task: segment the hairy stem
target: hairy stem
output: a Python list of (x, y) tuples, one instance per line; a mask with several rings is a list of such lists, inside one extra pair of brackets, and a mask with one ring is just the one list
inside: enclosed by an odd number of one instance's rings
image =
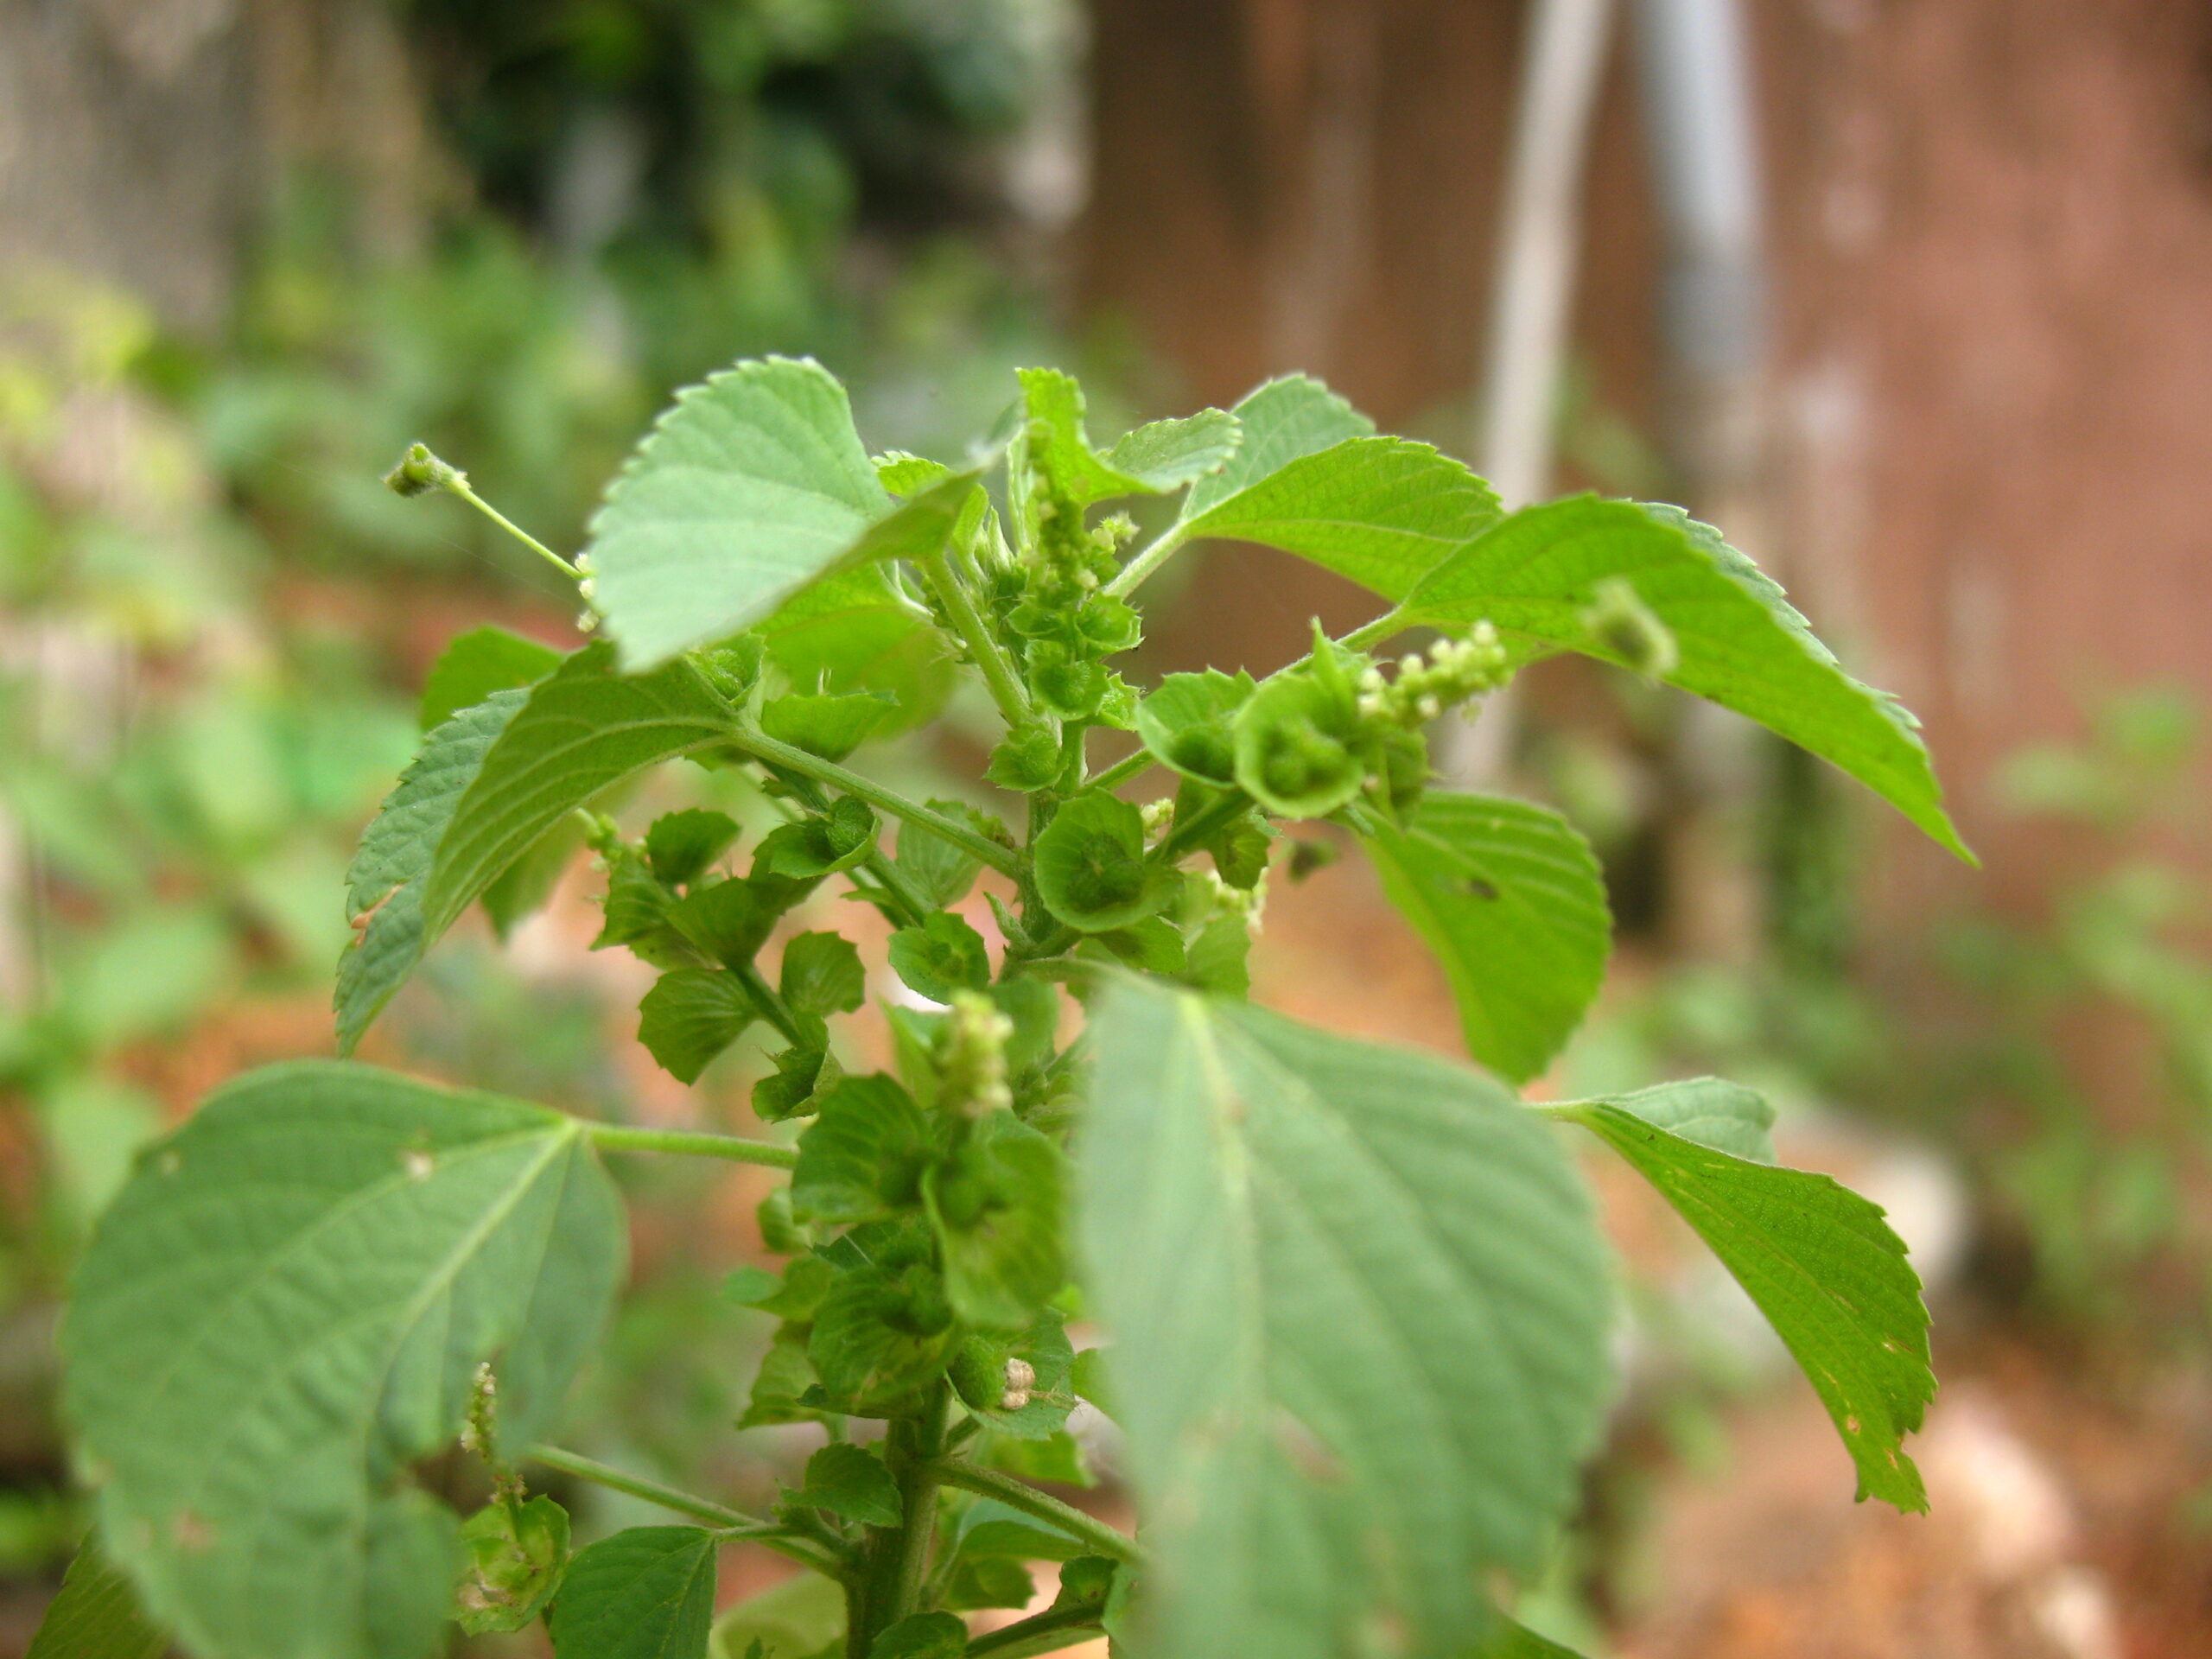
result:
[(1013, 1477), (954, 1459), (938, 1459), (930, 1467), (936, 1482), (993, 1497), (1046, 1522), (1090, 1546), (1100, 1554), (1133, 1564), (1141, 1563), (1141, 1550), (1135, 1540), (1081, 1510)]
[(971, 594), (942, 550), (917, 563), (982, 674), (1001, 715), (1010, 725), (1023, 721), (1030, 714), (1029, 699), (1008, 658), (976, 606)]
[(753, 729), (733, 728), (721, 740), (760, 760), (838, 789), (902, 820), (919, 824), (1006, 875), (1018, 875), (1020, 861), (1013, 850), (927, 807), (845, 768)]
[(1149, 751), (1141, 745), (1133, 753), (1103, 770), (1089, 780), (1090, 786), (1110, 790), (1140, 774), (1156, 762)]
[(1090, 1638), (1101, 1629), (1096, 1608), (1052, 1609), (973, 1638), (966, 1649), (967, 1659), (1016, 1659), (1059, 1650)]
[(1170, 528), (1130, 559), (1102, 590), (1109, 597), (1123, 598), (1146, 580), (1181, 546), (1188, 531), (1179, 524)]
[(764, 1015), (783, 1037), (796, 1046), (803, 1045), (804, 1040), (791, 1009), (779, 993), (768, 984), (751, 960), (732, 966), (731, 969)]
[(796, 1149), (732, 1136), (708, 1133), (657, 1129), (594, 1122), (584, 1126), (593, 1143), (602, 1150), (654, 1152), (712, 1158), (785, 1169), (794, 1166), (797, 1160)]
[(560, 570), (572, 581), (580, 579), (582, 574), (575, 564), (557, 554), (514, 524), (475, 493), (464, 475), (456, 472), (442, 484), (447, 491), (469, 505), (512, 537)]
[(575, 1452), (543, 1443), (528, 1446), (523, 1454), (526, 1460), (644, 1500), (722, 1529), (773, 1530), (771, 1524), (720, 1503), (643, 1477), (632, 1475)]

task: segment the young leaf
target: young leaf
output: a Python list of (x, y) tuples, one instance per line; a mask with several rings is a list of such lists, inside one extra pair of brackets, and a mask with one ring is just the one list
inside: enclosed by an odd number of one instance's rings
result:
[(1601, 873), (1586, 843), (1565, 819), (1548, 810), (1500, 798), (1430, 792), (1404, 830), (1386, 828), (1367, 842), (1387, 893), (1443, 963), (1457, 1001), (1468, 1052), (1478, 1061), (1517, 1084), (1541, 1073), (1578, 1025), (1600, 987), (1609, 948), (1610, 919)]
[(826, 1028), (818, 1016), (800, 1013), (797, 1017), (804, 1040), (772, 1055), (777, 1071), (754, 1083), (750, 1103), (755, 1116), (766, 1122), (781, 1121), (817, 1110), (821, 1102), (844, 1075), (828, 1046)]
[(601, 642), (582, 651), (532, 690), (492, 745), (454, 808), (424, 885), (422, 906), (426, 942), (436, 939), (486, 886), (559, 821), (610, 786), (656, 764), (725, 738), (734, 721), (728, 702), (693, 660), (680, 660), (646, 676), (626, 678), (614, 672), (613, 647)]
[(848, 869), (862, 861), (874, 850), (879, 825), (871, 808), (854, 796), (841, 797), (827, 813), (810, 816), (777, 827), (763, 838), (754, 861), (753, 870), (800, 880), (812, 880)]
[(938, 1002), (950, 1002), (954, 994), (961, 988), (982, 988), (988, 982), (990, 971), (985, 940), (969, 923), (948, 912), (932, 912), (921, 925), (900, 928), (892, 934), (887, 950), (889, 963), (904, 983), (920, 995)]
[(817, 1308), (807, 1352), (822, 1382), (823, 1400), (830, 1408), (860, 1415), (907, 1414), (916, 1408), (922, 1393), (941, 1372), (957, 1331), (940, 1283), (925, 1262), (911, 1262), (899, 1268), (871, 1264), (842, 1273)]
[(1241, 425), (1235, 415), (1209, 408), (1190, 416), (1154, 422), (1131, 430), (1117, 440), (1103, 458), (1106, 467), (1151, 492), (1168, 492), (1220, 470), (1235, 455), (1242, 439)]
[(949, 475), (894, 509), (856, 436), (843, 388), (813, 361), (772, 358), (744, 362), (682, 392), (618, 477), (594, 521), (588, 550), (595, 599), (629, 668), (653, 667), (690, 647), (727, 637), (765, 619), (807, 583), (875, 556), (900, 556), (943, 545), (963, 505), (974, 474)]
[(740, 827), (726, 814), (709, 810), (695, 809), (662, 815), (648, 828), (645, 845), (645, 856), (654, 878), (667, 887), (683, 887), (696, 881), (737, 839)]
[(423, 913), (423, 891), (435, 851), (461, 799), (480, 770), (486, 755), (525, 702), (527, 693), (513, 690), (495, 693), (433, 729), (370, 825), (347, 872), (347, 912), (358, 933), (340, 960), (334, 1000), (340, 1053), (351, 1053), (361, 1034), (416, 965), (429, 942)]
[(963, 1321), (977, 1327), (1018, 1331), (1029, 1325), (1067, 1278), (1061, 1247), (1065, 1182), (1062, 1155), (1051, 1141), (1005, 1109), (978, 1119), (944, 1162), (926, 1170), (921, 1189), (942, 1252), (948, 1296)]
[[(1815, 1386), (1858, 1467), (1859, 1499), (1876, 1497), (1904, 1511), (1924, 1511), (1928, 1502), (1918, 1471), (1900, 1446), (1904, 1434), (1918, 1430), (1936, 1384), (1929, 1366), (1929, 1317), (1904, 1245), (1886, 1224), (1882, 1209), (1824, 1175), (1749, 1161), (1667, 1131), (1665, 1120), (1712, 1118), (1713, 1097), (1701, 1088), (1688, 1099), (1664, 1090), (1544, 1109), (1589, 1127), (1644, 1175), (1705, 1240), (1766, 1316)], [(1735, 1116), (1719, 1138), (1734, 1139), (1745, 1133), (1741, 1118)]]
[(407, 1465), (454, 1438), (479, 1363), (497, 1358), (502, 1429), (520, 1445), (547, 1427), (576, 1367), (598, 1336), (623, 1273), (625, 1230), (618, 1198), (575, 1120), (515, 1100), (436, 1087), (361, 1065), (305, 1062), (258, 1071), (219, 1090), (181, 1130), (148, 1152), (93, 1236), (64, 1331), (65, 1408), (87, 1461), (108, 1474), (98, 1500), (104, 1535), (130, 1567), (154, 1611), (190, 1647), (247, 1659), (415, 1659), (433, 1647), (459, 1564), (454, 1517), (402, 1479)]
[(693, 1527), (639, 1527), (620, 1532), (582, 1550), (572, 1560), (547, 1621), (557, 1659), (706, 1659), (715, 1605), (717, 1548), (713, 1533)]
[(1040, 897), (1057, 918), (1082, 931), (1098, 932), (1124, 928), (1161, 908), (1178, 891), (1174, 874), (1146, 859), (1142, 816), (1136, 807), (1109, 794), (1093, 791), (1064, 804), (1034, 843), (1034, 875)]
[(525, 688), (550, 674), (563, 660), (562, 652), (496, 626), (486, 625), (461, 634), (449, 643), (427, 675), (419, 704), (419, 726), (426, 733), (497, 691)]
[(742, 1035), (760, 1014), (752, 996), (735, 975), (721, 970), (684, 968), (664, 973), (639, 1003), (639, 1039), (662, 1068), (687, 1085), (696, 1083), (707, 1065)]
[(846, 1602), (842, 1587), (831, 1579), (811, 1573), (799, 1573), (728, 1608), (715, 1623), (711, 1647), (713, 1659), (814, 1659), (826, 1652), (841, 1651), (846, 1626)]
[(773, 659), (793, 687), (827, 693), (875, 692), (893, 698), (896, 709), (880, 716), (871, 734), (880, 739), (912, 728), (938, 714), (958, 680), (943, 635), (900, 590), (889, 566), (876, 563), (829, 577), (796, 594), (758, 627)]
[(1305, 375), (1289, 375), (1262, 383), (1232, 408), (1243, 432), (1239, 448), (1220, 470), (1196, 481), (1185, 499), (1180, 517), (1186, 522), (1199, 517), (1300, 457), (1374, 432), (1374, 423), (1319, 380)]
[(1345, 692), (1307, 673), (1290, 673), (1271, 680), (1242, 705), (1232, 722), (1236, 782), (1268, 810), (1290, 818), (1322, 817), (1344, 806), (1358, 794), (1367, 771), (1353, 746), (1360, 740), (1354, 700)]
[(696, 886), (669, 910), (671, 925), (697, 950), (734, 969), (747, 965), (766, 941), (777, 921), (806, 892), (808, 883), (762, 868), (763, 859), (757, 857), (753, 875)]
[(1392, 601), (1402, 600), (1430, 572), (1499, 518), (1499, 503), (1494, 492), (1462, 463), (1424, 444), (1396, 437), (1357, 436), (1289, 461), (1279, 470), (1178, 523), (1185, 536), (1255, 542), (1298, 555)]
[(963, 1622), (950, 1613), (938, 1611), (914, 1615), (897, 1622), (877, 1637), (869, 1649), (868, 1659), (959, 1659), (967, 1649), (967, 1630)]
[(470, 1565), (457, 1593), (456, 1623), (468, 1634), (518, 1631), (535, 1619), (556, 1591), (568, 1560), (570, 1528), (567, 1513), (550, 1497), (540, 1496), (514, 1508), (497, 1498), (463, 1523), (461, 1537)]
[(1235, 755), (1230, 724), (1236, 712), (1257, 689), (1249, 674), (1240, 671), (1234, 677), (1210, 669), (1200, 674), (1179, 673), (1166, 676), (1159, 688), (1139, 702), (1135, 717), (1137, 734), (1152, 756), (1180, 774), (1222, 787), (1234, 783)]
[(169, 1637), (145, 1616), (131, 1583), (102, 1549), (97, 1529), (86, 1536), (71, 1561), (60, 1589), (32, 1638), (25, 1659), (164, 1659), (170, 1648)]
[(1591, 1202), (1557, 1143), (1503, 1090), (1478, 1074), (1430, 1058), (1337, 1038), (1248, 1007), (1127, 980), (1110, 984), (1095, 1019), (1096, 1079), (1077, 1151), (1087, 1287), (1116, 1338), (1114, 1368), (1132, 1476), (1150, 1519), (1152, 1651), (1175, 1659), (1333, 1659), (1379, 1623), (1402, 1631), (1402, 1652), (1439, 1656), (1462, 1651), (1485, 1618), (1478, 1586), (1491, 1569), (1526, 1570), (1573, 1497), (1578, 1465), (1602, 1418), (1610, 1294)]
[(804, 1489), (791, 1497), (792, 1503), (823, 1510), (866, 1526), (896, 1527), (901, 1523), (902, 1510), (899, 1486), (880, 1458), (857, 1445), (840, 1441), (816, 1451), (806, 1465)]
[(1624, 657), (1619, 642), (1592, 628), (1602, 583), (1623, 582), (1670, 637), (1674, 663), (1663, 677), (1669, 683), (1747, 715), (1863, 781), (1941, 844), (1970, 860), (1948, 819), (1916, 721), (1895, 700), (1847, 677), (1774, 582), (1714, 531), (1671, 507), (1584, 496), (1522, 510), (1498, 524), (1428, 575), (1406, 600), (1408, 620), (1461, 627), (1487, 619), (1528, 658), (1570, 649), (1639, 669), (1655, 666)]
[(865, 971), (855, 946), (836, 933), (814, 931), (796, 935), (785, 945), (780, 972), (779, 993), (795, 1012), (819, 1016), (858, 1010), (865, 998)]
[(842, 1223), (863, 1221), (918, 1205), (922, 1172), (931, 1154), (931, 1125), (912, 1097), (891, 1078), (879, 1074), (843, 1078), (825, 1097), (815, 1122), (802, 1135), (790, 1188), (794, 1214), (802, 1220)]
[(760, 727), (768, 736), (833, 762), (843, 760), (873, 733), (893, 708), (889, 698), (874, 691), (837, 694), (792, 694), (770, 700), (760, 708)]

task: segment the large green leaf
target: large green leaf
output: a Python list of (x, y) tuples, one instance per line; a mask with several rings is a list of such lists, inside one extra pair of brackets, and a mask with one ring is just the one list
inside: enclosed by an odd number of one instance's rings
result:
[(1242, 442), (1221, 469), (1195, 482), (1184, 499), (1181, 518), (1193, 519), (1284, 467), (1292, 461), (1352, 438), (1373, 435), (1375, 423), (1315, 378), (1296, 373), (1267, 381), (1241, 399), (1231, 410), (1241, 425)]
[[(1544, 1109), (1589, 1127), (1637, 1168), (1696, 1230), (1749, 1294), (1810, 1378), (1859, 1469), (1859, 1497), (1876, 1497), (1905, 1510), (1925, 1510), (1928, 1500), (1917, 1469), (1901, 1448), (1903, 1435), (1918, 1429), (1936, 1385), (1929, 1363), (1929, 1317), (1903, 1243), (1885, 1223), (1883, 1210), (1827, 1176), (1751, 1161), (1670, 1132), (1664, 1123), (1696, 1127), (1704, 1139), (1739, 1139), (1747, 1127), (1739, 1106), (1721, 1104), (1703, 1083)], [(1726, 1122), (1715, 1134), (1715, 1111)]]
[(1541, 1072), (1580, 1022), (1601, 984), (1609, 947), (1610, 920), (1600, 870), (1586, 842), (1561, 817), (1541, 808), (1500, 798), (1433, 792), (1425, 797), (1408, 828), (1387, 828), (1367, 842), (1389, 895), (1442, 962), (1459, 1008), (1466, 1046), (1474, 1058), (1517, 1083)]
[(1588, 1196), (1554, 1139), (1494, 1082), (1436, 1058), (1340, 1039), (1250, 1007), (1126, 979), (1109, 988), (1093, 1022), (1096, 1076), (1077, 1154), (1082, 1236), (1094, 1308), (1112, 1332), (1116, 1402), (1158, 1569), (1146, 1582), (1156, 1623), (1147, 1650), (1172, 1659), (1326, 1659), (1357, 1648), (1357, 1630), (1391, 1628), (1405, 1656), (1459, 1656), (1482, 1629), (1485, 1573), (1528, 1567), (1573, 1497), (1580, 1460), (1594, 1440), (1607, 1388), (1605, 1259)]
[(464, 792), (478, 775), (488, 751), (528, 698), (522, 690), (494, 693), (433, 728), (367, 830), (347, 874), (347, 912), (356, 932), (339, 963), (334, 999), (340, 1052), (350, 1054), (363, 1032), (416, 967), (429, 941), (423, 922), (423, 890), (435, 850)]
[(693, 1527), (640, 1527), (618, 1533), (580, 1552), (570, 1563), (547, 1621), (558, 1659), (705, 1659), (714, 1614), (717, 1549), (714, 1533)]
[[(1407, 620), (1455, 626), (1488, 620), (1527, 657), (1571, 649), (1635, 668), (1664, 668), (1668, 682), (1747, 715), (1862, 780), (1945, 847), (1970, 859), (1948, 817), (1916, 719), (1893, 699), (1847, 677), (1775, 583), (1716, 532), (1675, 508), (1583, 496), (1522, 511), (1502, 521), (1429, 574), (1405, 600)], [(1670, 635), (1651, 660), (1639, 661), (1601, 626), (1609, 598), (1625, 583), (1636, 604)]]
[(614, 482), (593, 523), (588, 556), (596, 601), (628, 667), (651, 667), (688, 648), (724, 638), (763, 620), (808, 583), (872, 558), (906, 556), (942, 546), (963, 506), (975, 474), (950, 474), (894, 508), (857, 437), (843, 388), (813, 360), (772, 358), (745, 361), (681, 392)]
[(148, 1619), (128, 1579), (105, 1554), (96, 1530), (84, 1540), (68, 1568), (60, 1592), (48, 1607), (24, 1659), (163, 1659), (169, 1650), (169, 1637)]
[(1255, 542), (1297, 554), (1394, 601), (1404, 598), (1425, 575), (1497, 519), (1500, 506), (1493, 491), (1460, 462), (1427, 445), (1396, 437), (1351, 437), (1324, 449), (1291, 460), (1278, 470), (1179, 524), (1186, 538), (1211, 537)]
[(736, 719), (728, 703), (692, 659), (679, 659), (648, 674), (627, 677), (616, 672), (613, 648), (601, 641), (578, 653), (532, 690), (489, 748), (454, 807), (423, 887), (422, 909), (426, 943), (438, 938), (483, 890), (558, 822), (609, 787), (658, 763), (727, 738)]
[(87, 1466), (99, 1475), (102, 1531), (160, 1618), (192, 1648), (232, 1659), (418, 1659), (433, 1650), (459, 1566), (454, 1516), (407, 1482), (407, 1465), (454, 1438), (479, 1363), (496, 1363), (502, 1430), (518, 1445), (550, 1427), (568, 1382), (601, 1328), (623, 1271), (625, 1233), (618, 1198), (575, 1120), (491, 1094), (452, 1091), (365, 1066), (321, 1061), (271, 1067), (227, 1084), (176, 1134), (149, 1149), (93, 1236), (64, 1326), (65, 1410)]

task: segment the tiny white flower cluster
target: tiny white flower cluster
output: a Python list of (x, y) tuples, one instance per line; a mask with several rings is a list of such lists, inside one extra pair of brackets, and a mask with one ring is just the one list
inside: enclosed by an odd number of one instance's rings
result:
[(1492, 625), (1484, 620), (1477, 623), (1465, 640), (1440, 639), (1432, 644), (1426, 657), (1409, 652), (1399, 660), (1395, 679), (1386, 679), (1379, 665), (1368, 667), (1358, 681), (1357, 712), (1363, 720), (1412, 727), (1438, 719), (1446, 709), (1499, 688), (1510, 676), (1509, 657)]

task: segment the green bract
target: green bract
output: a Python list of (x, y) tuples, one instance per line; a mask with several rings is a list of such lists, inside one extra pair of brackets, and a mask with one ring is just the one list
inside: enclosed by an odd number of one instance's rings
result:
[[(1925, 1501), (1904, 1446), (1933, 1389), (1917, 1281), (1878, 1210), (1824, 1178), (1777, 1166), (1759, 1096), (1713, 1078), (1536, 1109), (1510, 1090), (1543, 1072), (1600, 988), (1610, 925), (1597, 861), (1563, 818), (1528, 803), (1431, 790), (1426, 727), (1548, 652), (1580, 651), (1739, 709), (1859, 777), (1955, 849), (1910, 717), (1845, 674), (1751, 563), (1674, 509), (1581, 499), (1510, 513), (1459, 462), (1373, 426), (1313, 379), (1275, 379), (1237, 404), (1095, 442), (1071, 377), (1026, 370), (1002, 440), (956, 466), (865, 448), (838, 384), (812, 362), (762, 359), (683, 393), (617, 480), (594, 524), (581, 597), (602, 637), (567, 655), (488, 626), (457, 639), (424, 689), (422, 747), (364, 836), (344, 896), (358, 936), (338, 965), (338, 1039), (349, 1051), (428, 950), (477, 903), (504, 931), (587, 846), (605, 879), (600, 948), (625, 948), (653, 969), (638, 1036), (682, 1083), (738, 1049), (759, 1135), (601, 1123), (345, 1063), (280, 1067), (234, 1081), (143, 1159), (95, 1232), (64, 1328), (67, 1412), (100, 1516), (33, 1652), (150, 1659), (174, 1640), (202, 1659), (431, 1659), (448, 1633), (547, 1623), (559, 1659), (938, 1659), (1044, 1653), (1109, 1634), (1124, 1659), (1448, 1659), (1559, 1653), (1491, 1605), (1535, 1571), (1571, 1506), (1611, 1390), (1608, 1267), (1590, 1198), (1548, 1120), (1584, 1125), (1655, 1183), (1735, 1274), (1811, 1376), (1871, 1494), (1907, 1508)], [(788, 1171), (757, 1212), (782, 1271), (739, 1266), (721, 1306), (760, 1325), (763, 1357), (739, 1427), (821, 1422), (836, 1436), (763, 1517), (543, 1445), (621, 1281), (625, 1224), (600, 1156), (613, 1151), (696, 1155)], [(1471, 1068), (1332, 1036), (1249, 1006), (1247, 958), (1284, 819), (1333, 823), (1292, 842), (1291, 874), (1356, 841), (1450, 981)], [(1177, 674), (1139, 694), (1117, 662), (1141, 637), (1137, 590), (1180, 547), (1211, 537), (1269, 544), (1357, 581), (1397, 608), (1272, 675)], [(931, 717), (965, 674), (997, 714), (976, 798), (914, 799), (886, 782), (869, 745)], [(1035, 1485), (1091, 1479), (1070, 1415), (1087, 1399), (1118, 1422), (1142, 1543)], [(572, 1554), (565, 1511), (527, 1488), (537, 1462), (645, 1497), (692, 1524), (633, 1527)], [(741, 1536), (805, 1570), (713, 1621), (718, 1551)], [(721, 773), (720, 803), (639, 821), (638, 779), (676, 759)], [(430, 1495), (419, 1471), (460, 1440), (494, 1493), (467, 1519)], [(972, 1642), (963, 1613), (1032, 1605), (1033, 1560), (1065, 1563), (1052, 1605)], [(896, 1071), (861, 1071), (841, 1022), (876, 995)], [(1182, 492), (1150, 541), (1102, 503)], [(1395, 664), (1366, 653), (1415, 624), (1445, 635)], [(836, 898), (859, 899), (883, 959), (864, 961)], [(406, 490), (440, 482), (427, 450), (394, 474)], [(1104, 1339), (1078, 1356), (1065, 1327), (1080, 1312)]]

